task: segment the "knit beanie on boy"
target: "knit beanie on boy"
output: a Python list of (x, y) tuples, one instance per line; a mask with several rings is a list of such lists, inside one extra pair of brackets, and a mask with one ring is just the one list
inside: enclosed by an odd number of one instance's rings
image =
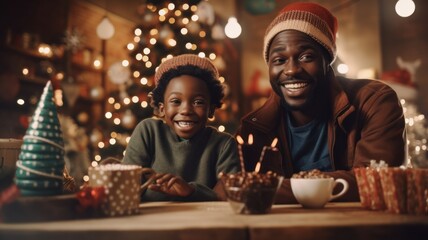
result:
[(166, 61), (162, 62), (158, 68), (155, 74), (155, 81), (156, 85), (157, 85), (159, 81), (166, 72), (172, 69), (176, 68), (180, 66), (184, 66), (189, 65), (197, 67), (208, 71), (212, 73), (216, 80), (217, 79), (219, 78), (219, 74), (217, 69), (210, 60), (206, 58), (202, 58), (197, 55), (191, 54), (182, 54), (166, 60)]
[(337, 20), (327, 9), (316, 3), (302, 2), (295, 2), (284, 7), (279, 14), (270, 24), (265, 32), (264, 41), (264, 47), (263, 52), (265, 61), (268, 62), (269, 54), (269, 49), (272, 39), (280, 32), (287, 30), (296, 30), (306, 34), (322, 45), (328, 52), (331, 58), (331, 62), (335, 59), (336, 53), (336, 44), (335, 44), (337, 28)]

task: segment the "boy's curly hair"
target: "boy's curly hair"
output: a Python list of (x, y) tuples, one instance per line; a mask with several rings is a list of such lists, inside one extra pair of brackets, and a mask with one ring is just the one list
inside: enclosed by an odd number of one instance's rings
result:
[(211, 104), (216, 108), (220, 108), (223, 103), (222, 101), (224, 97), (224, 87), (221, 82), (217, 79), (216, 74), (204, 68), (195, 65), (188, 64), (184, 65), (177, 66), (166, 71), (157, 79), (156, 86), (149, 94), (151, 101), (150, 105), (154, 109), (154, 113), (157, 117), (159, 114), (159, 103), (164, 102), (164, 94), (167, 86), (171, 79), (183, 75), (189, 75), (197, 78), (206, 83), (209, 91)]

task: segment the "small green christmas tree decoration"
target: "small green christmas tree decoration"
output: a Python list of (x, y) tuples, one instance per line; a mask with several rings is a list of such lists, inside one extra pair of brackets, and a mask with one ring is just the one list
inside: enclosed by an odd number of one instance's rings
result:
[(46, 84), (23, 140), (16, 171), (15, 182), (23, 196), (38, 196), (57, 195), (62, 193), (63, 183), (63, 172), (65, 163), (64, 158), (64, 143), (57, 111), (53, 97), (53, 88), (50, 81)]

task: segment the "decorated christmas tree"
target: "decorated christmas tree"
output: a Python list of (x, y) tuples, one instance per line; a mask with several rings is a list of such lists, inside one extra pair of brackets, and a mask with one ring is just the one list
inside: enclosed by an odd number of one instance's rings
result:
[(410, 164), (414, 167), (421, 168), (428, 168), (428, 150), (427, 146), (428, 132), (427, 123), (424, 115), (418, 109), (417, 102), (419, 93), (416, 78), (416, 71), (421, 65), (421, 60), (417, 59), (412, 61), (406, 61), (400, 57), (397, 57), (396, 60), (398, 68), (394, 70), (383, 72), (381, 78), (383, 80), (395, 90), (401, 100), (405, 117), (406, 124), (408, 151), (408, 158), (406, 164)]
[[(231, 46), (225, 37), (224, 28), (224, 22), (215, 13), (211, 5), (206, 1), (147, 1), (140, 5), (136, 12), (142, 21), (135, 26), (131, 40), (126, 47), (129, 52), (129, 60), (118, 62), (110, 66), (107, 73), (109, 80), (118, 86), (117, 90), (109, 93), (107, 110), (104, 118), (97, 129), (91, 134), (92, 141), (95, 151), (95, 161), (109, 157), (115, 157), (121, 159), (132, 131), (139, 121), (153, 116), (153, 110), (150, 106), (149, 93), (154, 87), (153, 77), (157, 68), (162, 61), (168, 57), (186, 53), (190, 53), (211, 59), (222, 75), (227, 70), (225, 60), (231, 53)], [(227, 79), (221, 76), (220, 80), (224, 83), (226, 97), (222, 108), (217, 110), (214, 118), (209, 124), (216, 127), (221, 131), (233, 133), (237, 127), (236, 105), (230, 100)]]
[(55, 104), (53, 98), (53, 88), (49, 80), (44, 89), (23, 140), (17, 165), (15, 182), (23, 196), (40, 196), (61, 194), (63, 189), (64, 152), (64, 145), (62, 133)]
[(408, 145), (408, 163), (412, 163), (413, 167), (422, 168), (428, 168), (428, 150), (427, 145), (428, 135), (428, 131), (426, 119), (424, 115), (418, 111), (416, 105), (405, 101), (403, 98), (401, 101), (403, 108), (406, 120), (406, 125)]

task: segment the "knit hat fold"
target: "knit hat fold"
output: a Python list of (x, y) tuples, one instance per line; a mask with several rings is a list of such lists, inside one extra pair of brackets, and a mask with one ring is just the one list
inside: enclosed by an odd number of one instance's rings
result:
[(212, 73), (216, 80), (217, 79), (219, 78), (219, 74), (217, 69), (211, 61), (207, 58), (203, 58), (198, 56), (199, 55), (191, 54), (182, 54), (166, 60), (160, 64), (155, 74), (155, 82), (157, 86), (158, 82), (166, 72), (172, 69), (176, 68), (180, 66), (184, 66), (189, 65), (201, 68), (206, 70)]
[(306, 34), (323, 46), (328, 52), (331, 58), (331, 62), (336, 58), (336, 45), (337, 19), (325, 8), (315, 3), (301, 2), (297, 2), (288, 5), (282, 9), (278, 16), (272, 21), (266, 30), (264, 38), (264, 46), (263, 53), (265, 61), (268, 62), (269, 58), (269, 47), (274, 37), (280, 32), (287, 30), (296, 30)]

